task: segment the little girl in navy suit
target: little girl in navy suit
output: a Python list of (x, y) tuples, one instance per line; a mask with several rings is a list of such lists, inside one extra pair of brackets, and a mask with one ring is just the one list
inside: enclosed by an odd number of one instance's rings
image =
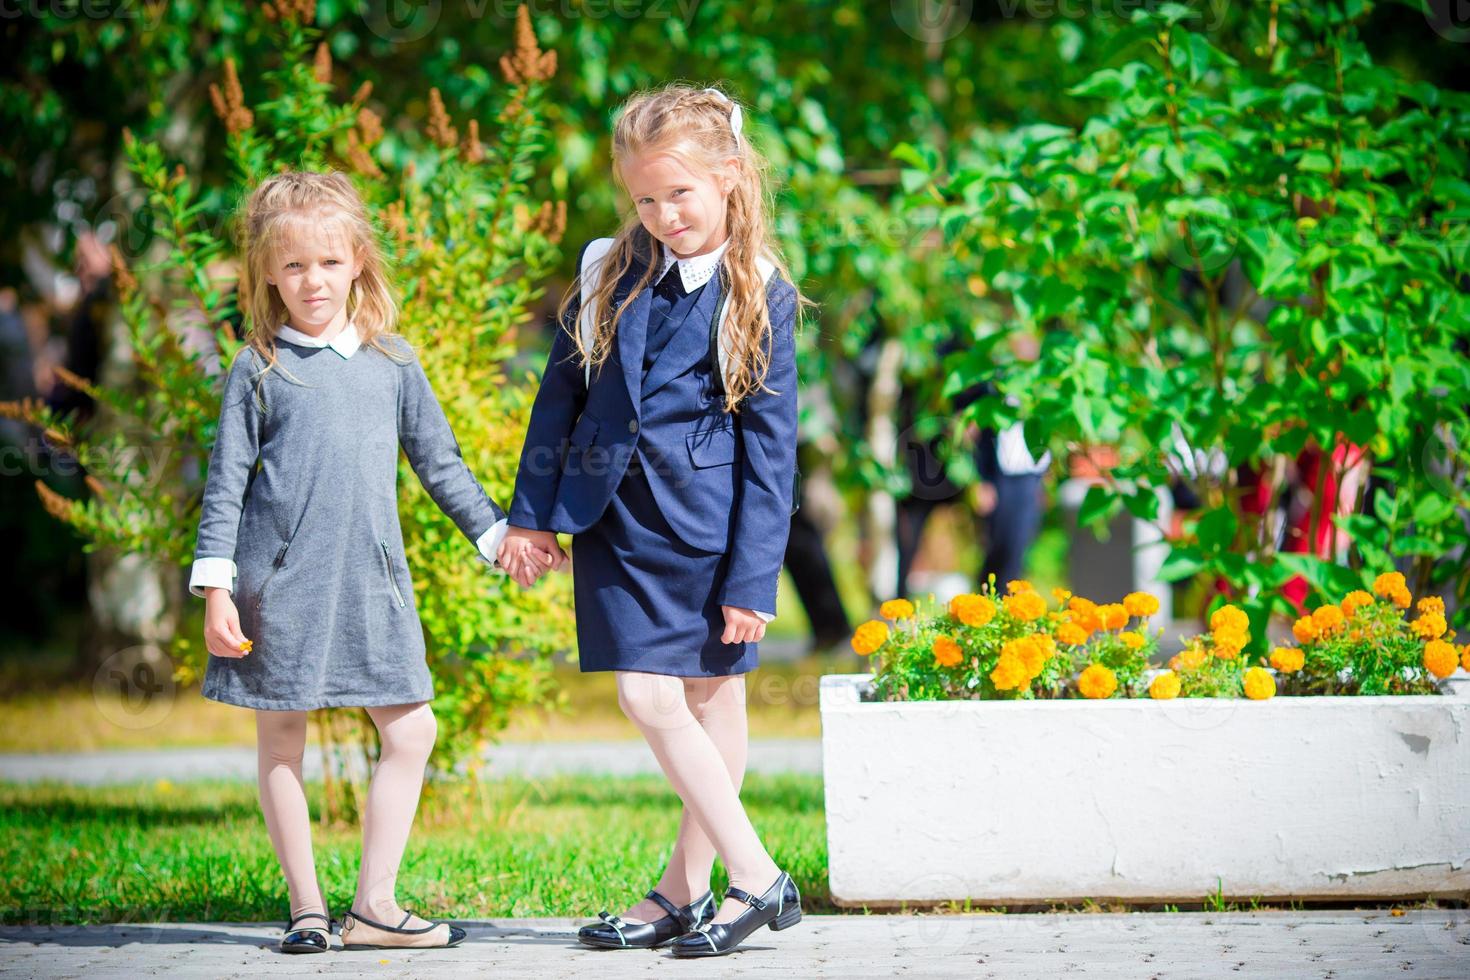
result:
[[(524, 586), (566, 561), (555, 532), (571, 533), (577, 631), (582, 671), (615, 671), (620, 706), (644, 736), (685, 807), (671, 860), (643, 902), (581, 930), (581, 942), (602, 948), (646, 948), (672, 942), (676, 957), (727, 954), (759, 926), (783, 930), (802, 918), (798, 890), (761, 844), (738, 798), (747, 752), (744, 674), (757, 665), (757, 646), (774, 614), (793, 501), (797, 413), (794, 332), (801, 301), (773, 239), (765, 161), (743, 135), (741, 108), (717, 90), (676, 85), (633, 97), (619, 114), (613, 137), (614, 174), (636, 209), (615, 236), (583, 246), (577, 282), (562, 301), (555, 339), (530, 419), (499, 563)], [(707, 885), (716, 852), (726, 865), (731, 885), (718, 911)]]

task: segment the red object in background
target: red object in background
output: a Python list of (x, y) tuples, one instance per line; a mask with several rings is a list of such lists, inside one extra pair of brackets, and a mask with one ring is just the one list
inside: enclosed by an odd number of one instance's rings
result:
[[(1332, 519), (1342, 512), (1338, 472), (1348, 476), (1364, 461), (1365, 448), (1339, 439), (1332, 452), (1325, 474), (1322, 469), (1327, 458), (1319, 446), (1307, 446), (1296, 458), (1294, 475), (1288, 479), (1294, 498), (1288, 502), (1286, 534), (1279, 551), (1286, 553), (1310, 553), (1319, 558), (1328, 559), (1334, 557), (1336, 536), (1339, 532)], [(1242, 466), (1240, 473), (1240, 485), (1243, 491), (1241, 506), (1244, 513), (1264, 515), (1273, 507), (1277, 488), (1256, 469)], [(1281, 592), (1299, 613), (1304, 615), (1309, 585), (1304, 577), (1295, 576), (1282, 585)], [(1318, 513), (1315, 541), (1309, 541), (1314, 510)], [(1313, 506), (1320, 479), (1321, 483), (1322, 507)], [(1217, 589), (1223, 593), (1229, 593), (1229, 584), (1219, 579)], [(1356, 493), (1348, 493), (1347, 498), (1350, 502)]]

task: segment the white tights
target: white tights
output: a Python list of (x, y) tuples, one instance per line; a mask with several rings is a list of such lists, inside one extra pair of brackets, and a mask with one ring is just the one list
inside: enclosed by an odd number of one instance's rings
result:
[[(352, 910), (387, 925), (397, 926), (403, 916), (394, 896), (397, 874), (419, 800), (425, 768), (436, 737), (437, 723), (428, 703), (366, 708), (380, 735), (381, 752), (371, 780), (363, 816), (363, 853)], [(302, 761), (305, 750), (307, 715), (304, 711), (256, 711), (260, 799), (268, 833), (286, 879), (292, 918), (307, 911), (325, 911), (325, 904), (315, 872), (309, 816), (302, 777)], [(306, 920), (305, 927), (316, 925), (320, 920)], [(408, 925), (426, 925), (415, 917)]]
[[(759, 897), (781, 873), (761, 843), (739, 799), (748, 750), (744, 676), (689, 678), (618, 670), (616, 677), (620, 708), (643, 735), (684, 806), (671, 858), (655, 889), (676, 904), (685, 905), (706, 891), (716, 852), (723, 858), (731, 884)], [(647, 899), (628, 911), (629, 920), (650, 921), (667, 913)], [(729, 898), (715, 920), (727, 921), (748, 908), (744, 904)]]

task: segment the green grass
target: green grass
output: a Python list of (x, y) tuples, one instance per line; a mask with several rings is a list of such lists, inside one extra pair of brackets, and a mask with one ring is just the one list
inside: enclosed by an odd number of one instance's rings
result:
[[(83, 924), (122, 921), (273, 921), (285, 917), (285, 887), (267, 838), (253, 784), (171, 784), (161, 781), (152, 785), (102, 788), (0, 785), (0, 917), (7, 923)], [(542, 780), (514, 779), (439, 787), (423, 804), (400, 872), (398, 897), (404, 906), (437, 918), (592, 917), (602, 907), (618, 912), (637, 901), (658, 880), (677, 830), (680, 803), (661, 777), (558, 777)], [(777, 863), (793, 875), (810, 912), (834, 912), (828, 891), (822, 785), (819, 776), (748, 776), (741, 797)], [(361, 839), (355, 826), (313, 829), (318, 874), (334, 915), (348, 908), (355, 883)], [(711, 884), (719, 894), (726, 881), (718, 864)], [(320, 786), (309, 789), (314, 814), (320, 810)]]

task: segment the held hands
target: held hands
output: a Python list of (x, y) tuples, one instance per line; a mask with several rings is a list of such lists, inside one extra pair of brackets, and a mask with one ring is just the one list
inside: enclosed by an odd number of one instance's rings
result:
[(559, 545), (554, 532), (510, 526), (497, 552), (498, 564), (522, 587), (531, 587), (546, 571), (563, 569), (570, 559)]
[(766, 630), (766, 622), (753, 610), (737, 607), (721, 605), (725, 621), (725, 628), (721, 638), (722, 642), (728, 644), (743, 642), (758, 642), (764, 637)]
[(240, 627), (238, 611), (227, 588), (207, 588), (206, 593), (205, 628), (204, 635), (207, 650), (211, 655), (228, 658), (239, 659), (249, 654), (252, 644), (243, 634)]

